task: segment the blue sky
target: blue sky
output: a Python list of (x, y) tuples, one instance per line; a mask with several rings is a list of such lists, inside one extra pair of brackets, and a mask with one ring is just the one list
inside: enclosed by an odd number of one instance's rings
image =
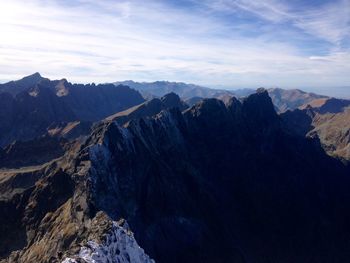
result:
[(213, 87), (244, 88), (268, 87), (329, 89), (333, 87), (350, 86), (350, 0), (341, 0), (329, 1), (313, 0), (279, 1), (275, 0), (259, 1), (237, 0), (169, 0), (165, 1), (149, 0), (114, 1), (110, 0), (66, 0), (62, 1), (40, 0), (0, 0), (0, 80), (4, 81), (17, 78), (38, 71), (43, 75), (50, 78), (66, 78), (74, 82), (108, 82), (129, 79), (140, 81), (166, 80), (189, 82)]

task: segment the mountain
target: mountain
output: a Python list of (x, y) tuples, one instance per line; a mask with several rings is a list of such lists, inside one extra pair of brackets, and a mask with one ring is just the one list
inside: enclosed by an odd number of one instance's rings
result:
[(338, 157), (350, 161), (350, 107), (345, 107), (349, 104), (347, 101), (335, 99), (331, 99), (321, 107), (312, 108), (311, 106), (301, 110), (288, 111), (282, 114), (281, 116), (288, 130), (293, 132), (301, 136), (312, 137), (319, 139), (326, 152), (332, 156)]
[(0, 170), (0, 212), (7, 215), (0, 217), (0, 256), (5, 262), (77, 262), (83, 260), (110, 260), (114, 257), (117, 262), (150, 262), (153, 258), (157, 263), (190, 262), (220, 262), (255, 263), (278, 262), (290, 263), (299, 262), (314, 262), (323, 263), (348, 261), (350, 248), (348, 240), (350, 229), (349, 167), (325, 153), (317, 139), (301, 136), (286, 128), (283, 118), (276, 113), (267, 91), (261, 89), (241, 101), (233, 97), (226, 105), (220, 100), (212, 98), (203, 100), (182, 112), (177, 108), (164, 110), (150, 118), (136, 118), (121, 126), (114, 120), (106, 120), (95, 125), (90, 136), (59, 159), (42, 166), (23, 169)]
[(297, 89), (288, 89), (288, 90), (277, 88), (273, 88), (268, 90), (269, 94), (275, 106), (279, 112), (284, 112), (288, 110), (292, 110), (296, 109), (300, 107), (305, 107), (309, 104), (320, 107), (329, 97), (312, 93), (308, 93)]
[(350, 106), (350, 100), (341, 99), (335, 98), (328, 98), (330, 99), (326, 99), (321, 105), (315, 105), (311, 104), (310, 106), (311, 106), (318, 112), (322, 114), (331, 113), (339, 113), (345, 111), (343, 110)]
[(269, 93), (275, 106), (281, 114), (281, 116), (288, 130), (302, 136), (317, 138), (326, 152), (330, 155), (336, 157), (349, 161), (350, 159), (350, 127), (348, 123), (350, 119), (349, 114), (350, 100), (328, 97), (305, 92), (298, 90), (269, 89)]
[[(309, 104), (313, 107), (320, 107), (325, 104), (327, 100), (332, 98), (326, 96), (309, 93), (296, 89), (288, 90), (277, 88), (268, 89), (269, 94), (276, 108), (279, 113), (284, 112), (288, 110), (293, 110), (299, 108), (306, 108)], [(255, 93), (255, 90), (249, 89), (237, 89), (230, 91), (232, 93), (226, 93), (213, 96), (208, 96), (217, 98), (221, 100), (226, 104), (232, 96), (243, 98)], [(185, 99), (186, 103), (191, 106), (205, 98), (203, 97), (197, 97), (199, 96)]]
[(0, 86), (0, 103), (2, 106), (0, 109), (0, 146), (5, 146), (16, 140), (30, 140), (36, 137), (47, 134), (49, 128), (55, 126), (59, 126), (63, 123), (82, 122), (86, 123), (98, 121), (110, 115), (141, 103), (144, 101), (140, 93), (128, 87), (120, 85), (116, 86), (112, 84), (102, 84), (98, 85), (92, 84), (85, 85), (81, 84), (73, 84), (64, 79), (51, 81), (42, 77), (37, 73), (19, 80), (7, 83)]
[(37, 72), (33, 74), (25, 77), (19, 80), (9, 82), (4, 84), (0, 84), (0, 93), (5, 93), (3, 92), (9, 93), (13, 96), (17, 95), (19, 93), (24, 91), (33, 86), (42, 80), (46, 79), (44, 78), (40, 75), (41, 74)]
[(141, 118), (150, 117), (159, 113), (163, 110), (165, 110), (173, 108), (177, 108), (182, 111), (188, 107), (180, 98), (176, 93), (170, 93), (165, 95), (159, 99), (158, 98), (154, 98), (139, 105), (133, 107), (124, 111), (119, 112), (105, 119), (108, 121), (115, 121), (122, 125), (132, 120)]
[[(187, 104), (191, 106), (205, 98), (217, 98), (223, 100), (225, 103), (228, 102), (230, 97), (235, 96), (241, 98), (247, 97), (255, 91), (251, 89), (238, 89), (234, 90), (212, 89), (192, 84), (189, 84), (178, 82), (158, 81), (154, 82), (135, 82), (130, 80), (128, 81), (115, 82), (114, 85), (126, 85), (139, 91), (147, 99), (163, 96), (168, 93), (173, 92), (179, 95)], [(270, 88), (268, 92), (278, 112), (284, 112), (288, 110), (293, 110), (299, 108), (304, 108), (310, 105), (313, 107), (320, 107), (326, 104), (332, 104), (332, 98), (327, 96), (306, 92), (296, 89), (292, 89)], [(350, 100), (342, 100), (345, 102), (349, 102)], [(339, 98), (334, 100), (339, 101)], [(334, 105), (335, 109), (338, 106)]]
[(125, 85), (135, 89), (139, 91), (145, 98), (160, 97), (164, 96), (166, 94), (173, 92), (179, 95), (184, 100), (194, 97), (200, 97), (204, 98), (217, 97), (221, 95), (233, 95), (233, 92), (227, 90), (219, 89), (212, 89), (192, 84), (188, 84), (180, 82), (157, 81), (155, 82), (136, 82), (129, 80), (127, 81), (115, 82), (114, 85)]

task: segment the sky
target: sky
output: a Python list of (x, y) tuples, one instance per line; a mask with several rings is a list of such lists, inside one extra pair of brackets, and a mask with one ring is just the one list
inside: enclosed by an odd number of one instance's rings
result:
[(0, 0), (0, 81), (4, 82), (37, 72), (52, 79), (66, 78), (73, 82), (87, 83), (92, 82), (99, 83), (125, 80), (146, 81), (164, 80), (188, 82), (211, 87), (240, 88), (272, 87), (291, 88), (302, 88), (330, 90), (335, 87), (350, 87), (350, 0), (323, 1), (319, 0), (296, 0), (292, 1), (274, 0), (259, 1), (237, 0), (123, 0), (119, 1), (105, 0), (25, 0)]

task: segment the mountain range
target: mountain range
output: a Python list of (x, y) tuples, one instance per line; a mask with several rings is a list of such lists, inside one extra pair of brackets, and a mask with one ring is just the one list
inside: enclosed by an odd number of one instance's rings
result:
[(128, 87), (120, 85), (117, 87), (111, 84), (89, 85), (73, 84), (64, 79), (51, 81), (51, 80), (41, 77), (39, 72), (17, 81), (13, 81), (0, 85), (0, 103), (2, 106), (0, 109), (0, 146), (5, 146), (16, 140), (29, 140), (45, 134), (54, 129), (62, 129), (62, 126), (66, 126), (71, 127), (73, 123), (80, 122), (82, 123), (98, 121), (114, 113), (128, 108), (144, 101), (140, 93)]
[(146, 98), (159, 97), (163, 96), (169, 93), (173, 92), (177, 94), (185, 100), (194, 97), (206, 98), (222, 96), (223, 95), (229, 95), (233, 96), (235, 92), (231, 91), (222, 89), (213, 89), (205, 87), (192, 84), (188, 84), (180, 82), (159, 81), (153, 82), (136, 82), (130, 80), (126, 81), (122, 81), (113, 83), (116, 85), (125, 85), (137, 90)]
[[(1, 116), (16, 116), (0, 119), (4, 146), (0, 154), (0, 211), (5, 216), (0, 217), (0, 262), (62, 262), (66, 263), (99, 262), (170, 263), (174, 262), (241, 263), (348, 262), (350, 247), (350, 198), (349, 191), (350, 181), (349, 150), (350, 144), (349, 101), (296, 91), (268, 90), (261, 88), (246, 97), (236, 97), (231, 94), (214, 95), (210, 98), (201, 98), (190, 104), (184, 103), (185, 96), (168, 93), (145, 100), (138, 91), (120, 84), (82, 85), (72, 84), (65, 80), (51, 81), (35, 74), (18, 82), (12, 82), (0, 86), (0, 97), (10, 105), (1, 110)], [(13, 133), (20, 128), (23, 133)]]

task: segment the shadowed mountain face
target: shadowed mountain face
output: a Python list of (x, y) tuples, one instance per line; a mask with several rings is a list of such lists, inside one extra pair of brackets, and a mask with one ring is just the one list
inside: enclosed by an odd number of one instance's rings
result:
[[(110, 220), (126, 219), (137, 241), (147, 254), (157, 262), (231, 262), (258, 263), (275, 262), (292, 263), (299, 262), (348, 262), (350, 247), (350, 221), (349, 168), (325, 154), (318, 140), (301, 136), (288, 131), (275, 111), (271, 100), (265, 90), (261, 89), (256, 93), (241, 101), (233, 98), (226, 104), (216, 99), (206, 99), (182, 112), (175, 108), (163, 111), (152, 118), (133, 119), (122, 127), (114, 121), (105, 121), (94, 127), (93, 132), (80, 147), (75, 147), (59, 160), (32, 171), (14, 171), (0, 173), (0, 192), (4, 199), (0, 201), (0, 211), (6, 211), (12, 220), (1, 217), (0, 257), (10, 256), (8, 262), (61, 262), (66, 256), (77, 257), (80, 246), (85, 246), (88, 240), (103, 242), (102, 236), (111, 229)], [(10, 239), (15, 233), (17, 238)]]
[(312, 137), (319, 138), (322, 146), (325, 150), (330, 155), (348, 160), (350, 160), (350, 111), (349, 107), (342, 108), (347, 105), (346, 101), (335, 99), (331, 99), (326, 104), (318, 108), (314, 108), (308, 107), (307, 109), (301, 110), (288, 111), (282, 114), (281, 115), (287, 130), (301, 136)]
[(322, 146), (328, 154), (344, 159), (350, 160), (350, 139), (349, 112), (350, 100), (340, 99), (327, 97), (295, 90), (270, 89), (269, 93), (276, 108), (282, 113), (281, 116), (288, 131), (302, 136), (318, 138)]
[(21, 80), (15, 81), (0, 85), (0, 104), (2, 105), (0, 109), (0, 146), (4, 146), (16, 140), (28, 140), (46, 134), (48, 127), (77, 121), (92, 122), (100, 120), (114, 113), (128, 108), (143, 102), (144, 100), (138, 92), (125, 86), (115, 86), (111, 84), (97, 85), (87, 85), (71, 84), (65, 80), (55, 81), (51, 81), (43, 78), (37, 73)]

